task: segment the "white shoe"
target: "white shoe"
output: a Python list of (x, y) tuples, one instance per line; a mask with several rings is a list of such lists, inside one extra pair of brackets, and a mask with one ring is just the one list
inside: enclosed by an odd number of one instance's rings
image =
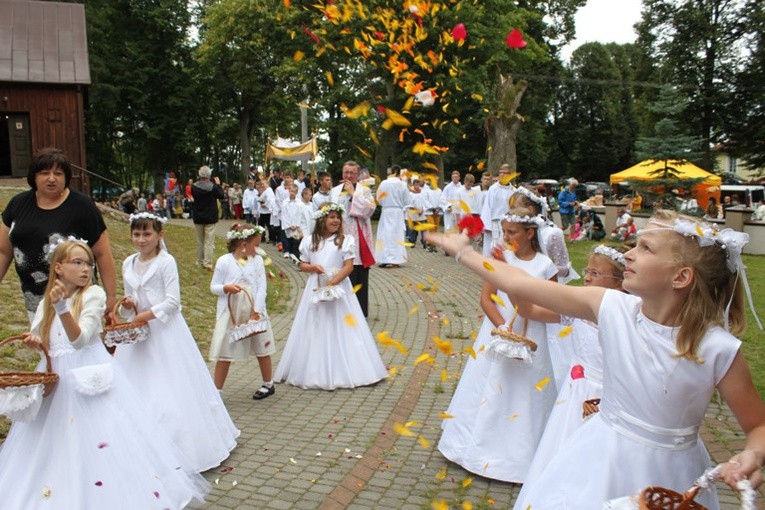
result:
[(289, 254), (290, 259), (296, 264), (296, 265), (300, 263), (300, 261), (298, 257), (297, 257), (293, 254)]
[(290, 256), (290, 254), (288, 253), (283, 253), (283, 258), (289, 258)]

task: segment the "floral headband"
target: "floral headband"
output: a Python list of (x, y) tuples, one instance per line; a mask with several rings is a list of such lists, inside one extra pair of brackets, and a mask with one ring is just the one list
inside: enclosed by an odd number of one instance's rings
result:
[(253, 228), (247, 229), (240, 231), (231, 230), (226, 233), (227, 240), (244, 240), (255, 235), (261, 235), (265, 232), (265, 228), (258, 226), (254, 226)]
[(539, 205), (543, 213), (548, 213), (550, 209), (546, 199), (522, 186), (519, 186), (512, 192), (511, 197), (516, 194), (520, 194), (524, 196), (533, 202)]
[(615, 249), (611, 247), (604, 245), (599, 245), (594, 249), (594, 253), (605, 256), (624, 267), (626, 265), (626, 261), (622, 253)]
[(517, 215), (505, 214), (501, 221), (510, 223), (529, 224), (535, 225), (538, 228), (545, 224), (544, 218), (540, 215), (530, 216), (526, 215), (522, 216)]
[[(669, 224), (649, 219), (649, 223), (657, 226), (656, 230), (668, 230), (673, 231), (685, 237), (694, 237), (701, 248), (716, 245), (726, 253), (726, 266), (730, 272), (741, 276), (748, 302), (753, 315), (760, 329), (763, 329), (762, 323), (756, 313), (746, 272), (746, 267), (743, 262), (742, 255), (743, 248), (749, 241), (749, 235), (729, 228), (719, 230), (715, 227), (705, 222), (699, 222), (677, 218), (673, 224)], [(728, 319), (733, 295), (727, 305), (724, 317), (724, 326), (728, 330)], [(637, 231), (638, 236), (646, 233), (645, 228)]]
[(78, 242), (87, 245), (89, 243), (85, 240), (71, 235), (63, 238), (63, 236), (58, 237), (49, 243), (48, 247), (48, 251), (46, 257), (47, 262), (50, 263), (52, 259), (54, 253), (58, 247), (62, 244), (66, 242)]
[(130, 224), (139, 219), (148, 219), (156, 221), (164, 225), (167, 221), (167, 218), (160, 216), (147, 212), (141, 212), (135, 213), (130, 215), (129, 218)]
[(332, 202), (328, 202), (321, 207), (321, 209), (317, 210), (313, 215), (313, 219), (317, 220), (326, 216), (331, 212), (337, 212), (342, 215), (345, 213), (345, 208), (340, 204)]

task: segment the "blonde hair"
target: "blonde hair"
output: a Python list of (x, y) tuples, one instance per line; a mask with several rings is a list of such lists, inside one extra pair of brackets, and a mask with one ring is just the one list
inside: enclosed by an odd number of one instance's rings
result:
[[(49, 348), (50, 333), (54, 317), (57, 315), (50, 300), (49, 296), (54, 284), (60, 278), (56, 272), (56, 265), (62, 263), (69, 258), (72, 251), (76, 248), (82, 248), (87, 254), (89, 263), (94, 263), (94, 256), (87, 244), (81, 241), (75, 241), (69, 240), (63, 242), (57, 246), (53, 254), (50, 264), (50, 270), (48, 282), (45, 290), (43, 302), (44, 306), (43, 318), (40, 327), (40, 336), (45, 346)], [(82, 310), (83, 295), (85, 290), (92, 285), (92, 277), (85, 286), (80, 287), (71, 297), (72, 301), (71, 314), (75, 321), (79, 316)]]
[[(695, 237), (672, 232), (668, 232), (677, 267), (689, 267), (693, 272), (693, 279), (688, 296), (680, 311), (678, 318), (680, 329), (676, 339), (677, 356), (689, 359), (697, 363), (703, 363), (703, 359), (696, 355), (699, 345), (710, 326), (723, 326), (725, 308), (730, 301), (729, 322), (729, 330), (733, 335), (740, 336), (745, 328), (745, 321), (743, 295), (741, 285), (737, 285), (738, 274), (728, 270), (726, 264), (727, 254), (717, 243), (709, 246), (700, 246)], [(656, 220), (662, 223), (672, 223), (677, 218), (698, 223), (700, 219), (679, 214), (673, 211), (661, 210), (655, 212), (650, 221)]]
[[(607, 263), (612, 272), (611, 276), (617, 277), (623, 280), (623, 277), (625, 266), (615, 260), (607, 255), (606, 255), (592, 251), (588, 257), (588, 262), (596, 259)], [(630, 247), (625, 245), (619, 246), (608, 246), (622, 254), (629, 251)]]

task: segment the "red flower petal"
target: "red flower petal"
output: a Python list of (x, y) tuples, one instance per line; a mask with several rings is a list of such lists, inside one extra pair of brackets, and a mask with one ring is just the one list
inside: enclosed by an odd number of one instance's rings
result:
[(523, 39), (523, 35), (519, 29), (513, 29), (506, 38), (505, 42), (508, 47), (517, 49), (524, 48), (527, 44), (525, 40)]
[(472, 238), (482, 234), (484, 229), (484, 225), (480, 218), (481, 217), (469, 215), (462, 218), (458, 224), (458, 228), (460, 231), (467, 230), (468, 237)]
[(452, 30), (452, 35), (455, 41), (460, 41), (465, 40), (467, 36), (467, 32), (463, 23), (458, 23)]
[(581, 365), (576, 365), (571, 368), (571, 379), (576, 380), (576, 379), (585, 378), (584, 369), (585, 368)]
[(99, 487), (103, 485), (103, 482), (101, 481), (96, 481), (94, 485)]

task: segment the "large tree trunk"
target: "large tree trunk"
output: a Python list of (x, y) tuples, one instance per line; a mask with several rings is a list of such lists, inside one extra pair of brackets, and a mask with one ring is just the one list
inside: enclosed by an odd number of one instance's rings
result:
[[(374, 160), (374, 173), (381, 179), (387, 178), (387, 169), (393, 164), (398, 162), (394, 160), (397, 154), (397, 142), (398, 130), (394, 129), (386, 130), (382, 129), (378, 137), (380, 142), (375, 151)], [(394, 99), (396, 89), (394, 83), (388, 82), (386, 85), (386, 100), (390, 101)]]
[(491, 112), (485, 123), (488, 145), (487, 150), (488, 154), (487, 169), (493, 175), (497, 174), (500, 166), (508, 163), (513, 171), (517, 171), (517, 162), (516, 141), (519, 128), (524, 119), (518, 112), (523, 95), (529, 84), (524, 79), (514, 84), (512, 76), (500, 76), (497, 91), (498, 106), (495, 112)]

